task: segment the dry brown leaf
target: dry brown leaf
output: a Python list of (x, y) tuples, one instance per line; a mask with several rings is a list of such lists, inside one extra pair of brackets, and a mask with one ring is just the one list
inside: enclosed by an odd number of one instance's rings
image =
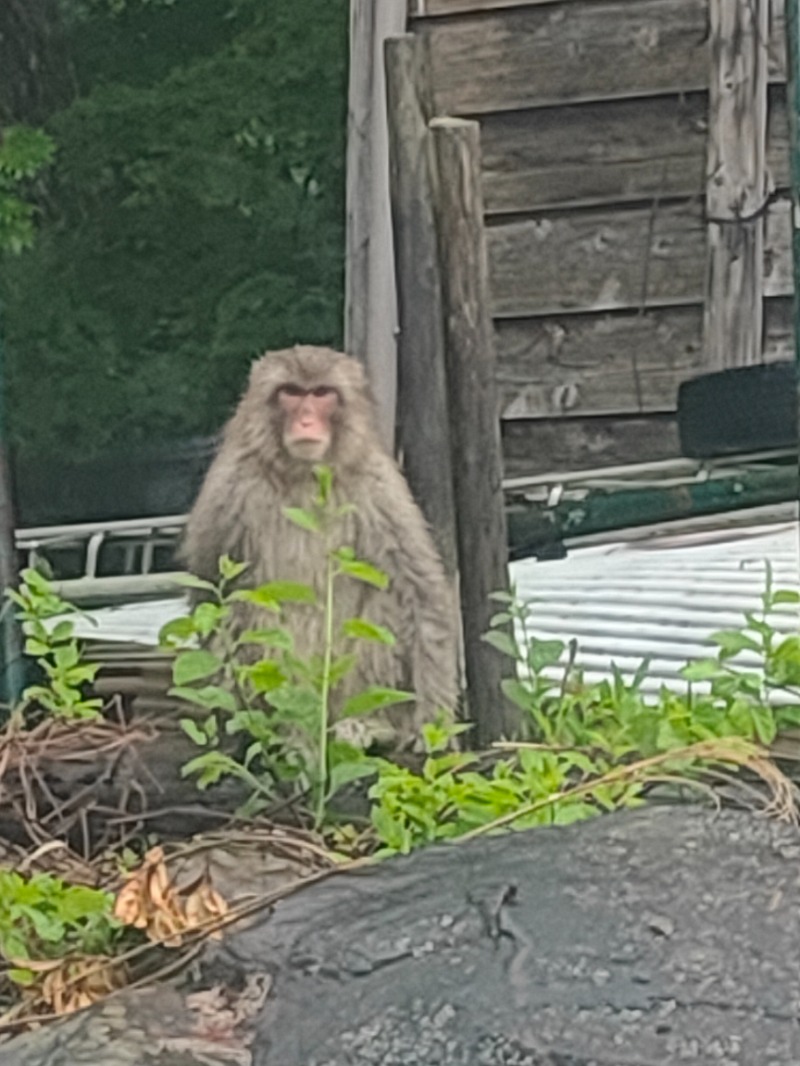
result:
[(67, 1014), (92, 1004), (128, 983), (127, 967), (117, 961), (105, 956), (83, 956), (58, 960), (57, 966), (48, 973), (44, 980), (29, 989), (27, 993), (42, 1000), (57, 1014)]
[(138, 880), (132, 879), (123, 886), (116, 897), (113, 912), (115, 918), (124, 924), (133, 926), (137, 928), (145, 928), (148, 920), (142, 902), (142, 887)]
[(117, 894), (114, 909), (114, 916), (123, 923), (143, 930), (150, 939), (171, 947), (180, 946), (186, 933), (197, 930), (228, 914), (227, 903), (213, 887), (207, 874), (202, 874), (187, 886), (179, 887), (170, 880), (162, 847), (154, 847), (147, 852), (139, 869), (135, 871)]
[[(188, 929), (202, 927), (226, 916), (228, 912), (227, 903), (213, 887), (209, 878), (204, 877), (199, 886), (185, 898), (184, 909)], [(213, 939), (221, 939), (222, 933), (219, 929), (209, 934)]]

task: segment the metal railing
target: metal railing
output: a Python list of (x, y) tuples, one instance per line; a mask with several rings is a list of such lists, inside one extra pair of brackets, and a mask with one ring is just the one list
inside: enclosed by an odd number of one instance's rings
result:
[[(17, 549), (30, 567), (36, 567), (44, 561), (52, 567), (60, 553), (72, 554), (70, 570), (79, 570), (79, 577), (59, 578), (54, 582), (57, 591), (67, 600), (78, 603), (118, 602), (146, 597), (173, 595), (180, 591), (175, 570), (161, 571), (155, 569), (156, 553), (159, 549), (174, 551), (186, 522), (186, 515), (170, 515), (150, 518), (83, 523), (67, 525), (21, 528), (16, 531), (15, 540)], [(102, 553), (109, 548), (120, 549), (120, 557), (113, 573), (99, 573)]]
[[(174, 569), (174, 552), (186, 523), (187, 515), (170, 515), (157, 517), (23, 528), (16, 530), (16, 547), (30, 567), (46, 560), (57, 574), (56, 587), (64, 598), (80, 604), (118, 603), (129, 600), (179, 594), (181, 590), (176, 581), (179, 572)], [(788, 456), (789, 452), (771, 451), (711, 460), (675, 459), (639, 464), (503, 479), (506, 498), (552, 512), (567, 500), (580, 501), (596, 490), (609, 493), (702, 484), (724, 478), (728, 479), (763, 469)], [(569, 547), (615, 539), (629, 539), (669, 530), (731, 526), (757, 521), (791, 519), (793, 504), (776, 501), (768, 506), (746, 507), (719, 515), (696, 516), (638, 526), (624, 533), (622, 527), (598, 532), (584, 531), (563, 541)], [(75, 577), (63, 578), (66, 567), (56, 565), (60, 554)], [(157, 565), (156, 553), (160, 551), (169, 569)], [(103, 554), (116, 551), (116, 557)]]

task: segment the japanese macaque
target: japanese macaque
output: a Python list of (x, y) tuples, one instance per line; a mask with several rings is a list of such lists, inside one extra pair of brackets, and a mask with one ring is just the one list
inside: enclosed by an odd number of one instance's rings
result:
[[(359, 661), (338, 692), (340, 700), (373, 684), (415, 692), (415, 704), (405, 703), (371, 716), (373, 735), (399, 748), (413, 746), (422, 724), (442, 710), (453, 712), (457, 701), (457, 619), (452, 591), (424, 520), (399, 469), (381, 445), (374, 424), (374, 410), (360, 362), (327, 348), (301, 346), (265, 355), (253, 364), (246, 392), (224, 432), (222, 444), (189, 517), (182, 554), (192, 573), (215, 581), (221, 554), (251, 564), (245, 576), (249, 586), (275, 580), (304, 582), (322, 592), (327, 559), (322, 538), (295, 525), (284, 515), (284, 507), (307, 507), (316, 488), (313, 467), (321, 462), (332, 468), (334, 499), (354, 506), (337, 522), (336, 545), (352, 547), (360, 558), (382, 569), (391, 581), (386, 591), (350, 578), (339, 579), (335, 593), (336, 629), (343, 619), (359, 616), (389, 628), (397, 640), (393, 646), (361, 641), (354, 648), (343, 636), (336, 652), (355, 651)], [(286, 623), (302, 656), (321, 652), (323, 643), (322, 613), (307, 606), (289, 608)], [(242, 604), (241, 626), (253, 626), (252, 608)]]

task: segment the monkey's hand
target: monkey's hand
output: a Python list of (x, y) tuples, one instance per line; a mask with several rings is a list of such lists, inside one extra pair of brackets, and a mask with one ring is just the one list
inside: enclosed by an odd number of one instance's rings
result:
[(335, 738), (365, 751), (375, 747), (382, 749), (391, 748), (395, 745), (397, 738), (395, 729), (387, 722), (374, 717), (367, 718), (359, 717), (352, 717), (343, 719), (334, 723), (332, 731)]

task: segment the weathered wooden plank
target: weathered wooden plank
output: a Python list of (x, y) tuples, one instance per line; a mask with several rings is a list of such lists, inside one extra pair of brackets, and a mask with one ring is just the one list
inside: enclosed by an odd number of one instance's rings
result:
[[(526, 7), (442, 21), (421, 21), (417, 27), (430, 41), (436, 110), (439, 114), (471, 115), (572, 102), (631, 97), (706, 89), (709, 81), (707, 38), (707, 0), (569, 0), (561, 4)], [(785, 81), (785, 55), (780, 20), (775, 20), (770, 41), (771, 79)]]
[(711, 59), (706, 207), (708, 234), (704, 339), (708, 368), (715, 370), (757, 363), (761, 358), (765, 211), (767, 189), (767, 47), (769, 0), (709, 0)]
[(800, 364), (800, 218), (797, 213), (800, 206), (800, 8), (795, 1), (787, 11), (786, 37), (788, 60), (789, 76), (787, 88), (788, 112), (791, 117), (790, 128), (791, 188), (795, 208), (793, 230), (793, 271), (795, 286), (795, 358)]
[(504, 477), (514, 477), (583, 469), (673, 458), (680, 455), (680, 450), (676, 419), (673, 415), (652, 414), (647, 416), (594, 417), (544, 420), (508, 421), (502, 424), (504, 463)]
[(703, 189), (705, 154), (707, 101), (705, 93), (597, 103), (485, 115), (481, 123), (485, 199), (488, 212), (522, 212), (547, 206), (620, 202), (658, 196), (697, 196)]
[[(469, 13), (479, 14), (490, 10), (563, 4), (566, 0), (409, 0), (409, 13), (411, 18), (420, 18), (455, 15)], [(785, 10), (784, 0), (772, 0), (773, 18), (777, 17), (782, 18)]]
[(382, 41), (387, 37), (404, 31), (407, 18), (406, 0), (383, 0), (379, 5), (370, 0), (350, 0), (350, 61), (348, 99), (346, 211), (345, 300), (344, 338), (346, 350), (366, 364), (378, 409), (380, 433), (386, 447), (393, 448), (394, 436), (397, 319), (389, 194), (385, 94)]
[[(549, 418), (675, 410), (679, 383), (706, 370), (702, 339), (703, 307), (693, 306), (633, 312), (594, 314), (500, 321), (495, 325), (501, 414), (504, 419)], [(792, 303), (788, 297), (765, 301), (765, 341), (763, 360), (768, 362), (793, 358)]]
[[(705, 182), (708, 102), (706, 93), (687, 94), (585, 104), (485, 115), (481, 121), (484, 196), (488, 214), (525, 213), (545, 207), (585, 206), (701, 195)], [(767, 167), (776, 186), (788, 188), (789, 172), (788, 125), (784, 86), (773, 86), (770, 95)]]
[(397, 446), (410, 487), (430, 526), (449, 575), (454, 576), (457, 569), (456, 526), (450, 447), (441, 288), (433, 200), (435, 161), (429, 126), (431, 103), (424, 43), (417, 35), (408, 34), (387, 39), (385, 53), (392, 217), (396, 265), (399, 332), (397, 343)]
[[(519, 316), (574, 311), (608, 310), (702, 302), (704, 296), (706, 235), (702, 207), (699, 200), (642, 207), (545, 214), (530, 220), (493, 225), (487, 230), (494, 315)], [(771, 206), (767, 216), (764, 259), (764, 295), (789, 295), (792, 291), (789, 203), (781, 199)]]
[(469, 715), (475, 725), (472, 741), (480, 746), (512, 733), (516, 717), (500, 692), (500, 681), (514, 671), (511, 662), (482, 640), (495, 610), (488, 596), (494, 591), (508, 589), (507, 536), (502, 485), (502, 462), (496, 386), (496, 365), (489, 309), (488, 277), (481, 183), (479, 127), (476, 122), (443, 118), (430, 123), (435, 148), (438, 176), (434, 196), (440, 252), (455, 501), (458, 520), (459, 568)]
[(474, 12), (478, 13), (490, 10), (507, 8), (526, 7), (549, 4), (563, 3), (563, 0), (409, 0), (409, 13), (412, 18), (421, 18), (459, 14)]

